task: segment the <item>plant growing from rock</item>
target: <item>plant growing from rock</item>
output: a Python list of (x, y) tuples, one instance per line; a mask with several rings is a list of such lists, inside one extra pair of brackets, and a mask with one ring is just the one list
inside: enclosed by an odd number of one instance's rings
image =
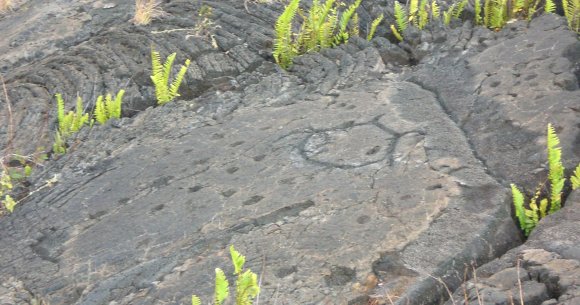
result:
[(3, 206), (8, 212), (12, 213), (15, 206), (19, 203), (10, 194), (14, 187), (23, 184), (26, 179), (32, 174), (32, 166), (38, 165), (38, 164), (47, 159), (46, 153), (42, 152), (42, 148), (39, 148), (35, 154), (25, 156), (17, 154), (10, 154), (0, 158), (0, 206)]
[(580, 188), (580, 163), (576, 168), (573, 174), (570, 179), (571, 181), (573, 191), (579, 188)]
[(78, 131), (85, 125), (89, 123), (89, 114), (84, 112), (82, 97), (77, 97), (76, 107), (75, 111), (70, 111), (65, 115), (65, 111), (64, 101), (61, 94), (56, 94), (57, 106), (57, 111), (58, 129), (55, 135), (55, 141), (53, 145), (53, 152), (57, 154), (64, 154), (66, 151), (66, 142), (68, 138)]
[(580, 33), (580, 0), (562, 0), (562, 4), (565, 16), (567, 20), (569, 28), (575, 32)]
[[(260, 288), (257, 279), (257, 275), (249, 270), (244, 271), (243, 267), (245, 263), (245, 257), (238, 252), (232, 245), (230, 248), (230, 253), (234, 268), (234, 273), (237, 277), (235, 284), (235, 305), (252, 305), (254, 298), (259, 294)], [(229, 295), (229, 283), (224, 272), (219, 268), (215, 269), (216, 274), (214, 300), (214, 305), (222, 305)], [(199, 297), (193, 294), (192, 299), (192, 305), (201, 305), (201, 301)]]
[[(561, 161), (561, 148), (559, 147), (560, 141), (550, 123), (547, 128), (547, 148), (549, 172), (548, 175), (549, 186), (547, 191), (543, 193), (544, 183), (540, 184), (537, 188), (535, 193), (528, 204), (529, 210), (524, 204), (524, 196), (515, 184), (511, 184), (514, 207), (516, 216), (518, 219), (520, 227), (527, 237), (539, 221), (547, 215), (552, 214), (561, 209), (562, 192), (566, 181), (564, 174), (564, 168)], [(578, 185), (578, 179), (580, 175), (580, 163), (571, 179), (572, 187), (577, 189)]]
[[(273, 56), (275, 60), (281, 67), (285, 69), (289, 68), (292, 64), (294, 57), (311, 52), (317, 52), (322, 49), (336, 46), (340, 44), (347, 43), (350, 37), (359, 35), (359, 26), (358, 17), (356, 10), (360, 5), (362, 0), (357, 0), (341, 13), (339, 15), (338, 8), (341, 5), (334, 0), (327, 0), (323, 4), (318, 0), (314, 0), (307, 14), (299, 8), (300, 0), (290, 0), (284, 11), (279, 17), (275, 25), (275, 30), (276, 36), (274, 44)], [(300, 29), (297, 33), (293, 32), (293, 23), (297, 13), (302, 19)], [(373, 21), (377, 26), (380, 22), (381, 16)], [(372, 35), (368, 35), (366, 39), (372, 38)]]
[(374, 37), (376, 30), (378, 26), (382, 21), (384, 19), (384, 15), (382, 13), (381, 15), (372, 21), (370, 29), (367, 35), (367, 40), (369, 41)]
[(176, 52), (169, 55), (162, 65), (160, 53), (155, 51), (152, 47), (151, 55), (152, 59), (152, 73), (151, 78), (155, 87), (155, 91), (158, 104), (161, 105), (165, 104), (171, 101), (176, 97), (180, 96), (178, 92), (181, 83), (190, 64), (190, 60), (188, 58), (181, 67), (175, 79), (169, 84), (172, 66), (176, 56)]
[(96, 120), (99, 124), (105, 124), (108, 120), (113, 118), (118, 119), (121, 117), (122, 99), (125, 92), (124, 90), (120, 90), (115, 97), (115, 99), (113, 99), (111, 94), (107, 94), (104, 100), (102, 95), (97, 98), (95, 105), (94, 116)]
[(137, 25), (147, 25), (155, 18), (160, 16), (164, 13), (158, 8), (160, 3), (158, 0), (135, 0), (135, 14), (132, 20), (133, 23)]
[[(400, 41), (404, 40), (403, 33), (410, 24), (422, 31), (428, 23), (432, 21), (439, 20), (441, 15), (440, 7), (435, 0), (430, 3), (426, 0), (411, 0), (406, 10), (398, 1), (395, 1), (394, 8), (395, 23), (390, 26), (393, 35)], [(467, 0), (463, 0), (452, 5), (443, 13), (443, 22), (447, 25), (449, 24), (452, 18), (459, 18), (462, 13), (464, 8), (467, 3)]]

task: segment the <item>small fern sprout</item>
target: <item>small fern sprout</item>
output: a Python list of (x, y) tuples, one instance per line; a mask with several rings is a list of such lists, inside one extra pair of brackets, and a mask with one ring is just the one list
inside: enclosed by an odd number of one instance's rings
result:
[[(231, 259), (234, 266), (234, 273), (237, 277), (235, 284), (235, 305), (253, 305), (253, 299), (257, 297), (260, 291), (260, 288), (257, 279), (257, 275), (249, 270), (250, 269), (244, 271), (243, 267), (245, 263), (245, 257), (238, 252), (232, 245), (230, 248)], [(214, 305), (222, 305), (229, 296), (229, 283), (224, 272), (219, 268), (215, 268), (216, 278), (215, 282)], [(195, 295), (192, 295), (192, 305), (200, 305), (201, 301), (199, 297)]]
[(369, 41), (374, 37), (376, 30), (378, 26), (382, 21), (384, 19), (384, 15), (382, 13), (379, 17), (375, 18), (372, 22), (367, 36), (367, 40)]
[(198, 296), (194, 295), (192, 295), (192, 305), (201, 305), (201, 300)]
[(65, 114), (64, 101), (61, 94), (57, 94), (55, 95), (57, 102), (57, 111), (58, 129), (55, 136), (55, 142), (53, 146), (53, 151), (57, 154), (61, 154), (66, 152), (66, 140), (75, 133), (79, 131), (84, 125), (89, 124), (89, 114), (84, 112), (83, 104), (81, 96), (77, 97), (76, 109)]
[(99, 124), (104, 124), (110, 119), (119, 119), (121, 116), (121, 109), (122, 99), (125, 92), (124, 90), (120, 90), (115, 97), (113, 101), (111, 94), (107, 94), (103, 101), (103, 96), (99, 96), (96, 101), (95, 106), (94, 116), (96, 120)]
[(161, 105), (165, 104), (180, 96), (178, 92), (181, 83), (190, 64), (190, 60), (188, 58), (180, 69), (177, 75), (173, 81), (169, 83), (172, 66), (176, 56), (176, 52), (169, 55), (163, 64), (161, 62), (161, 57), (159, 52), (157, 52), (152, 48), (151, 54), (152, 60), (152, 73), (151, 78), (155, 87), (155, 91), (158, 104)]

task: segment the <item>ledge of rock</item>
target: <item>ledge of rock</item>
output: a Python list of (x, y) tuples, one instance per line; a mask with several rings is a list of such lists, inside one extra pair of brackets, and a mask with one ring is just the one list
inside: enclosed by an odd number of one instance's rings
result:
[[(31, 195), (9, 215), (0, 219), (0, 300), (4, 304), (32, 304), (41, 299), (55, 305), (188, 304), (193, 293), (211, 300), (215, 267), (233, 273), (227, 250), (232, 243), (247, 259), (247, 267), (261, 275), (261, 304), (363, 304), (393, 300), (397, 305), (441, 304), (449, 297), (441, 282), (453, 290), (463, 283), (465, 265), (482, 265), (508, 253), (480, 274), (498, 286), (481, 286), (498, 300), (501, 293), (513, 290), (513, 272), (531, 288), (530, 300), (564, 302), (564, 295), (576, 297), (573, 279), (578, 273), (578, 236), (557, 235), (559, 230), (577, 230), (577, 215), (569, 216), (578, 194), (569, 197), (568, 207), (544, 220), (521, 249), (521, 235), (510, 214), (510, 181), (532, 189), (545, 174), (545, 126), (552, 121), (561, 137), (565, 165), (578, 164), (580, 131), (578, 73), (580, 43), (560, 16), (542, 16), (529, 23), (515, 22), (499, 33), (472, 27), (469, 22), (452, 29), (430, 28), (401, 46), (379, 37), (370, 42), (353, 36), (346, 45), (299, 57), (290, 71), (280, 70), (271, 59), (272, 25), (284, 7), (278, 3), (261, 4), (234, 0), (211, 1), (215, 26), (210, 38), (172, 29), (192, 29), (197, 23), (198, 1), (166, 1), (167, 15), (147, 28), (130, 25), (131, 4), (122, 0), (95, 7), (84, 0), (67, 7), (67, 1), (28, 0), (26, 6), (0, 19), (10, 35), (0, 38), (0, 62), (13, 108), (16, 136), (12, 142), (7, 139), (8, 127), (0, 126), (1, 144), (32, 152), (41, 143), (49, 144), (54, 127), (53, 93), (61, 92), (69, 99), (79, 94), (90, 104), (98, 95), (127, 88), (124, 118), (81, 131), (69, 152), (32, 174)], [(149, 76), (149, 53), (152, 40), (163, 54), (179, 52), (177, 62), (192, 58), (181, 99), (156, 108)], [(11, 25), (27, 18), (35, 27), (60, 28), (72, 18), (76, 25), (46, 41)], [(361, 21), (381, 8), (379, 1), (365, 0)], [(45, 13), (34, 5), (48, 5), (54, 21), (44, 21)], [(512, 259), (525, 249), (520, 269), (513, 269)], [(5, 103), (0, 105), (0, 121), (6, 122), (9, 114)], [(23, 47), (37, 51), (34, 56), (21, 55)], [(483, 281), (465, 287), (473, 293)], [(558, 229), (548, 224), (559, 216)]]

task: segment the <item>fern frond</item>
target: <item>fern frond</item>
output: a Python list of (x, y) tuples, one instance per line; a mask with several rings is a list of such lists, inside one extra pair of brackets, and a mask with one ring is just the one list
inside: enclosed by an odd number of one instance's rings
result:
[(320, 48), (326, 48), (331, 47), (335, 45), (335, 39), (334, 34), (336, 27), (338, 23), (338, 15), (335, 9), (332, 9), (327, 17), (327, 21), (321, 27), (319, 43)]
[(422, 30), (427, 24), (429, 20), (429, 14), (427, 10), (427, 0), (421, 0), (417, 17), (418, 21), (417, 23), (417, 27)]
[(455, 9), (456, 4), (452, 4), (447, 10), (443, 12), (443, 21), (445, 25), (449, 25), (451, 21), (453, 14), (453, 12)]
[(475, 15), (474, 20), (475, 25), (481, 25), (483, 21), (481, 15), (481, 0), (474, 0), (474, 11)]
[(190, 304), (195, 305), (201, 305), (201, 301), (199, 297), (195, 295), (192, 295), (192, 299), (191, 297), (192, 303)]
[(461, 18), (460, 17), (463, 11), (465, 6), (468, 2), (468, 0), (464, 0), (462, 1), (457, 3), (454, 10), (452, 11), (453, 13), (453, 17), (457, 18)]
[(417, 26), (418, 24), (417, 16), (419, 9), (419, 0), (411, 0), (407, 3), (409, 3), (408, 14), (408, 21), (414, 25)]
[(236, 305), (252, 305), (252, 299), (258, 295), (260, 289), (259, 288), (257, 279), (257, 275), (249, 270), (248, 270), (238, 276), (236, 283)]
[(103, 96), (99, 96), (96, 101), (95, 104), (95, 108), (94, 115), (96, 120), (99, 124), (103, 124), (107, 121), (108, 117), (107, 111), (103, 100)]
[(490, 22), (492, 14), (493, 0), (484, 0), (484, 6), (483, 23), (486, 27), (491, 28), (491, 22)]
[[(397, 1), (395, 1), (394, 10), (395, 20), (397, 25), (398, 33), (402, 33), (406, 30), (408, 23), (407, 13), (406, 13), (401, 4)], [(402, 40), (402, 38), (398, 40)], [(395, 36), (397, 36), (396, 33)]]
[(180, 86), (182, 82), (186, 72), (190, 64), (190, 59), (187, 59), (184, 64), (180, 69), (177, 76), (171, 84), (169, 90), (169, 95), (171, 99), (173, 99), (178, 96), (180, 96), (178, 92)]
[(15, 205), (16, 207), (17, 202), (9, 195), (5, 195), (3, 202), (4, 205), (7, 210), (11, 213), (13, 212)]
[(547, 213), (548, 201), (546, 198), (543, 198), (540, 202), (540, 206), (539, 210), (540, 212), (540, 217), (542, 218), (546, 217)]
[(565, 183), (564, 172), (564, 168), (561, 161), (561, 148), (557, 146), (561, 143), (558, 138), (552, 125), (548, 123), (547, 134), (547, 146), (548, 158), (549, 172), (548, 176), (550, 183), (550, 214), (551, 214), (557, 211), (561, 208), (561, 194)]
[(124, 89), (119, 90), (119, 91), (115, 97), (115, 100), (111, 102), (111, 106), (108, 107), (108, 111), (110, 118), (114, 118), (118, 119), (121, 117), (122, 111), (122, 100), (125, 93)]
[(356, 0), (353, 4), (348, 7), (341, 15), (339, 23), (338, 33), (336, 39), (335, 39), (337, 44), (340, 43), (347, 42), (349, 37), (349, 35), (347, 31), (346, 30), (348, 25), (356, 10), (359, 6), (360, 5), (362, 0)]
[(555, 13), (556, 7), (556, 6), (553, 0), (545, 0), (545, 6), (544, 8), (546, 13)]
[(284, 12), (279, 17), (275, 25), (276, 39), (274, 45), (273, 55), (276, 61), (282, 68), (286, 69), (290, 66), (295, 55), (292, 44), (292, 22), (297, 12), (300, 0), (290, 0), (290, 3), (285, 8)]
[(403, 37), (402, 36), (398, 31), (394, 25), (391, 25), (390, 27), (393, 34), (399, 41), (403, 41)]
[(245, 263), (245, 256), (241, 255), (237, 250), (236, 251), (233, 245), (231, 245), (230, 248), (230, 253), (235, 270), (235, 274), (239, 275), (242, 271)]
[(526, 209), (524, 207), (524, 197), (520, 190), (518, 189), (516, 185), (512, 184), (511, 183), (511, 187), (514, 207), (516, 218), (518, 218), (519, 223), (521, 228), (526, 236), (530, 233), (526, 228), (528, 227), (529, 219), (525, 213)]
[(361, 35), (360, 34), (360, 27), (359, 17), (358, 13), (355, 13), (352, 18), (350, 22), (350, 28), (348, 32), (350, 37), (357, 36)]
[(506, 21), (505, 19), (506, 11), (506, 0), (491, 0), (492, 4), (491, 15), (489, 21), (492, 29), (498, 30), (501, 29), (504, 25)]
[(369, 41), (374, 37), (376, 30), (378, 26), (382, 21), (384, 19), (384, 15), (382, 13), (380, 16), (376, 18), (372, 21), (370, 29), (367, 36), (367, 40)]
[(575, 190), (579, 188), (580, 188), (580, 162), (570, 178), (572, 186), (572, 189)]
[(440, 8), (436, 1), (437, 0), (433, 0), (431, 4), (431, 14), (433, 19), (439, 19), (440, 17)]
[(58, 125), (60, 130), (64, 130), (65, 129), (63, 125), (64, 123), (65, 112), (64, 111), (64, 101), (62, 97), (62, 95), (57, 93), (55, 96), (57, 101), (57, 113)]
[(229, 293), (229, 283), (226, 277), (224, 272), (220, 268), (216, 268), (215, 271), (216, 276), (215, 283), (215, 287), (214, 304), (217, 305), (221, 305), (226, 298), (228, 297)]
[(55, 134), (55, 137), (53, 145), (53, 153), (58, 154), (56, 155), (65, 154), (66, 152), (66, 144), (65, 140), (59, 131), (58, 130)]

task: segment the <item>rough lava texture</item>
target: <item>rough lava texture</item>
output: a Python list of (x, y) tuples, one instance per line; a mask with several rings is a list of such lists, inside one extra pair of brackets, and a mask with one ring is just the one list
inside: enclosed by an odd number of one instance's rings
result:
[[(54, 93), (62, 92), (70, 103), (78, 93), (90, 105), (98, 95), (127, 88), (123, 119), (80, 131), (66, 155), (51, 161), (32, 175), (31, 195), (10, 215), (0, 219), (0, 300), (5, 304), (33, 304), (37, 296), (53, 304), (188, 304), (192, 292), (211, 300), (214, 268), (221, 267), (231, 274), (227, 248), (232, 244), (247, 257), (247, 266), (261, 275), (261, 304), (364, 304), (392, 300), (397, 304), (439, 304), (449, 298), (443, 283), (453, 290), (463, 282), (465, 266), (490, 262), (521, 243), (521, 235), (510, 215), (511, 196), (507, 187), (512, 181), (531, 190), (546, 175), (545, 126), (552, 121), (562, 141), (564, 159), (569, 168), (580, 161), (579, 69), (580, 43), (560, 16), (542, 16), (529, 23), (517, 21), (498, 33), (466, 24), (450, 29), (433, 24), (423, 32), (406, 32), (407, 42), (397, 45), (380, 36), (370, 42), (355, 37), (346, 45), (299, 57), (290, 71), (282, 71), (271, 61), (272, 25), (284, 7), (278, 3), (261, 4), (251, 1), (211, 1), (213, 25), (209, 32), (196, 30), (200, 1), (168, 1), (161, 6), (168, 14), (148, 27), (131, 26), (131, 1), (28, 1), (15, 11), (0, 17), (0, 28), (7, 28), (10, 35), (0, 37), (0, 61), (12, 107), (12, 117), (4, 100), (0, 106), (0, 146), (31, 153), (39, 145), (49, 146), (54, 128)], [(151, 44), (165, 55), (177, 51), (177, 62), (192, 58), (180, 100), (156, 108), (149, 76)], [(555, 247), (525, 253), (522, 274), (556, 274), (561, 278), (577, 276), (577, 270), (549, 265), (574, 264), (555, 248), (578, 253), (575, 247), (566, 248), (567, 236), (554, 235), (550, 241)], [(363, 23), (382, 11), (385, 4), (367, 0), (359, 12)], [(512, 289), (508, 270), (496, 280), (507, 284), (489, 293)], [(54, 37), (42, 40), (31, 27), (47, 29)], [(556, 298), (549, 286), (535, 298)], [(574, 214), (558, 225), (575, 225), (579, 218)], [(11, 140), (8, 122), (12, 120), (15, 137)], [(543, 231), (539, 228), (525, 246)], [(28, 27), (14, 26), (29, 19)], [(75, 26), (60, 26), (74, 21)]]
[[(511, 304), (512, 300), (517, 305), (523, 299), (525, 304), (558, 305), (567, 305), (580, 304), (580, 190), (575, 190), (568, 199), (566, 207), (540, 222), (525, 244), (511, 250), (503, 256), (475, 270), (477, 281), (472, 280), (464, 284), (454, 295), (455, 304)], [(453, 301), (448, 301), (446, 305), (453, 305)]]

